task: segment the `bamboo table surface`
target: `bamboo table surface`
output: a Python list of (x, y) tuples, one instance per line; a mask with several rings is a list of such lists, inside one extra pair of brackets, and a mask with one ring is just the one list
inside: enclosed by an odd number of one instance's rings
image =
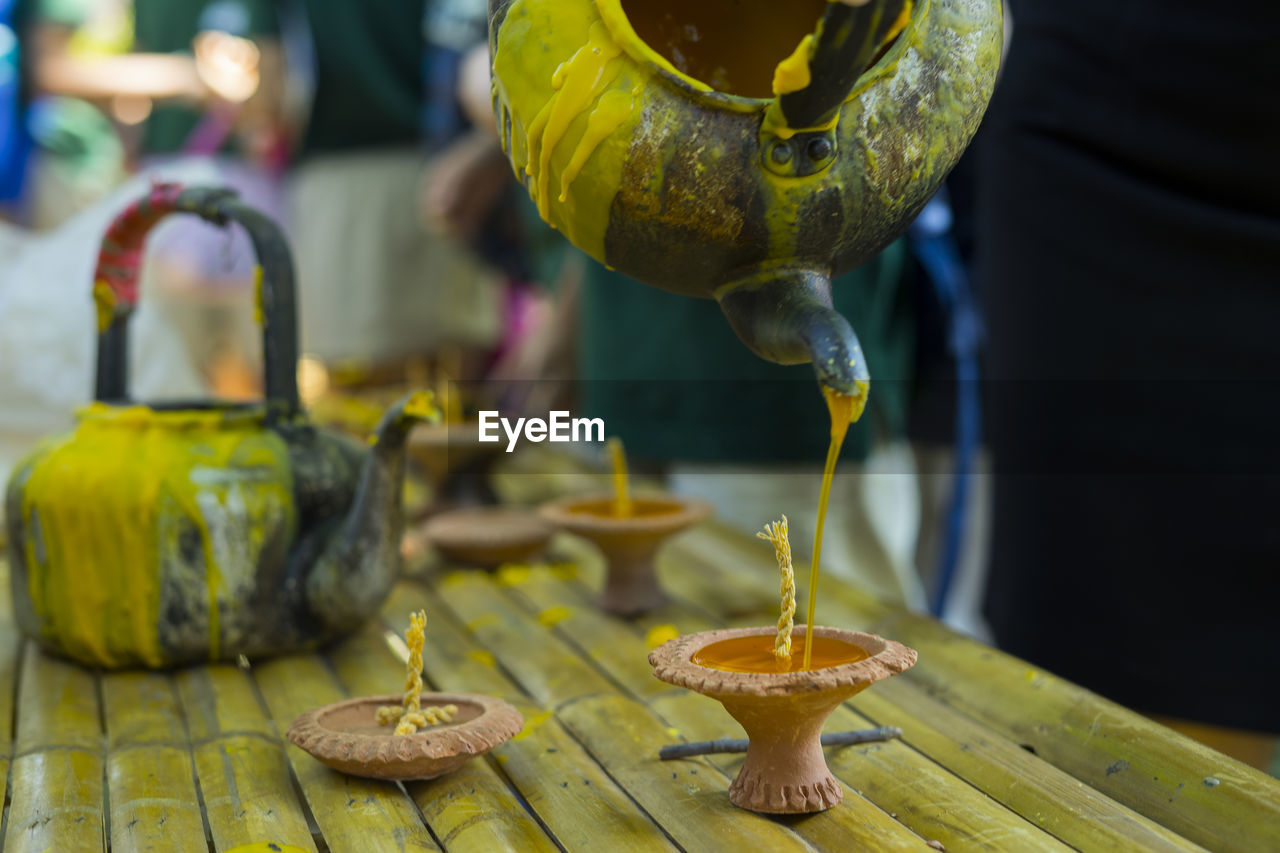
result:
[[(731, 807), (726, 791), (742, 757), (725, 755), (660, 762), (656, 751), (667, 743), (743, 734), (716, 702), (654, 679), (645, 658), (650, 647), (669, 636), (722, 625), (771, 624), (777, 617), (777, 574), (769, 548), (712, 521), (672, 539), (660, 558), (660, 575), (673, 600), (664, 609), (631, 622), (610, 617), (591, 606), (603, 572), (592, 547), (566, 536), (554, 542), (554, 563), (484, 573), (416, 562), (375, 621), (347, 641), (318, 653), (243, 664), (201, 666), (165, 673), (96, 673), (56, 659), (21, 641), (12, 623), (7, 580), (0, 587), (0, 771), (5, 807), (0, 834), (6, 851), (225, 850), (258, 841), (322, 851), (667, 850), (829, 850), (833, 851), (1280, 850), (1280, 782), (1052, 675), (953, 633), (930, 620), (878, 603), (831, 576), (825, 577), (818, 622), (872, 631), (905, 642), (921, 654), (917, 666), (860, 694), (832, 715), (828, 731), (897, 724), (902, 740), (827, 749), (828, 764), (846, 788), (843, 804), (819, 815), (773, 819)], [(404, 673), (398, 638), (418, 607), (429, 613), (423, 673), (429, 689), (480, 692), (503, 697), (524, 714), (524, 731), (508, 743), (441, 780), (400, 785), (343, 777), (281, 739), (297, 713), (348, 696), (398, 692)]]

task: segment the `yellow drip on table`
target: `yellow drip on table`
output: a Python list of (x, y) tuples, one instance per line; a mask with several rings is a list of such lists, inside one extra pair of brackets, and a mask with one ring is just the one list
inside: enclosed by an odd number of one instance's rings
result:
[[(860, 395), (846, 395), (825, 387), (823, 391), (831, 417), (830, 442), (825, 464), (820, 494), (809, 584), (806, 624), (806, 640), (814, 622), (819, 568), (825, 519), (838, 456), (850, 424), (860, 418), (866, 404), (868, 389), (867, 383), (859, 382)], [(811, 646), (805, 642), (802, 669), (811, 669)]]

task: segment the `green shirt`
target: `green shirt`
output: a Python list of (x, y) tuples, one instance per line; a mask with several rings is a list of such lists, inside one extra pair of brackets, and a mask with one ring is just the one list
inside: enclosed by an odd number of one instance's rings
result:
[[(684, 297), (648, 287), (591, 261), (583, 283), (579, 351), (580, 415), (604, 418), (607, 433), (620, 435), (635, 458), (657, 461), (800, 463), (822, 464), (829, 439), (830, 419), (811, 365), (780, 366), (757, 357), (737, 338), (715, 301)], [(867, 455), (873, 432), (897, 436), (904, 431), (914, 334), (906, 288), (902, 286), (906, 257), (906, 245), (899, 240), (866, 265), (837, 279), (833, 287), (834, 306), (850, 321), (860, 339), (873, 378), (868, 406), (862, 419), (850, 430), (841, 459), (859, 459)]]
[[(272, 0), (135, 0), (135, 51), (151, 53), (190, 53), (194, 37), (201, 31), (216, 30), (247, 38), (275, 37), (279, 32)], [(200, 120), (202, 114), (189, 106), (158, 106), (147, 120), (143, 141), (143, 151), (148, 154), (178, 153)]]
[(422, 28), (425, 0), (304, 0), (314, 44), (315, 60), (314, 100), (302, 151), (302, 155), (384, 146), (413, 146), (420, 138), (420, 118), (424, 97), (422, 62), (424, 49)]

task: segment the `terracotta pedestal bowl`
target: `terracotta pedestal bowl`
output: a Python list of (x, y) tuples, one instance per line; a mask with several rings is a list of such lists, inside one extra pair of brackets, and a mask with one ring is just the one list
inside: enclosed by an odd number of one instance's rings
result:
[(666, 495), (632, 498), (633, 514), (620, 518), (612, 514), (613, 496), (596, 495), (560, 499), (543, 505), (540, 510), (543, 518), (554, 525), (591, 541), (604, 553), (607, 573), (604, 588), (597, 605), (609, 612), (626, 616), (639, 614), (660, 606), (666, 600), (656, 577), (654, 558), (661, 544), (670, 536), (709, 516), (712, 508), (707, 502)]
[(470, 507), (437, 514), (428, 520), (423, 529), (426, 538), (450, 563), (487, 568), (511, 562), (527, 562), (542, 553), (554, 530), (537, 512), (516, 507)]
[[(868, 656), (855, 662), (804, 671), (780, 672), (731, 672), (693, 662), (692, 657), (712, 654), (707, 648), (723, 641), (756, 636), (771, 650), (776, 628), (762, 627), (717, 630), (678, 637), (652, 651), (648, 657), (657, 678), (716, 699), (746, 730), (749, 742), (744, 764), (730, 787), (730, 800), (739, 807), (758, 812), (784, 814), (820, 812), (842, 802), (842, 787), (827, 768), (820, 741), (823, 724), (837, 706), (873, 683), (910, 668), (918, 658), (915, 650), (872, 634), (820, 626), (815, 628), (816, 637), (836, 640), (862, 650)], [(803, 635), (804, 627), (796, 625), (792, 643)], [(801, 661), (793, 654), (794, 666), (798, 669)]]
[(384, 705), (400, 705), (401, 695), (354, 698), (313, 710), (296, 718), (286, 734), (290, 741), (332, 768), (351, 775), (387, 780), (423, 780), (432, 779), (455, 770), (470, 758), (484, 753), (508, 740), (521, 730), (524, 721), (516, 709), (502, 700), (478, 694), (422, 693), (421, 707), (456, 705), (459, 711), (451, 722), (429, 727), (411, 735), (393, 735), (394, 726), (379, 726), (375, 717), (377, 708)]
[(488, 482), (489, 470), (506, 446), (505, 442), (479, 442), (479, 421), (472, 421), (420, 424), (410, 433), (407, 444), (408, 456), (417, 463), (435, 489), (439, 508), (496, 504), (497, 498)]

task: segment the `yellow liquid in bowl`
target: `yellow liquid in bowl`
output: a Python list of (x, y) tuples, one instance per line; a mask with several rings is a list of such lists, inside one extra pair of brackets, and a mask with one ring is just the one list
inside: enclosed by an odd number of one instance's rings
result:
[(862, 647), (838, 639), (821, 636), (815, 637), (808, 667), (802, 666), (808, 638), (798, 631), (793, 634), (791, 655), (789, 664), (779, 661), (774, 655), (775, 634), (754, 635), (729, 639), (710, 644), (695, 652), (691, 659), (692, 663), (709, 668), (736, 673), (779, 673), (796, 672), (805, 669), (823, 669), (861, 661), (871, 656)]

